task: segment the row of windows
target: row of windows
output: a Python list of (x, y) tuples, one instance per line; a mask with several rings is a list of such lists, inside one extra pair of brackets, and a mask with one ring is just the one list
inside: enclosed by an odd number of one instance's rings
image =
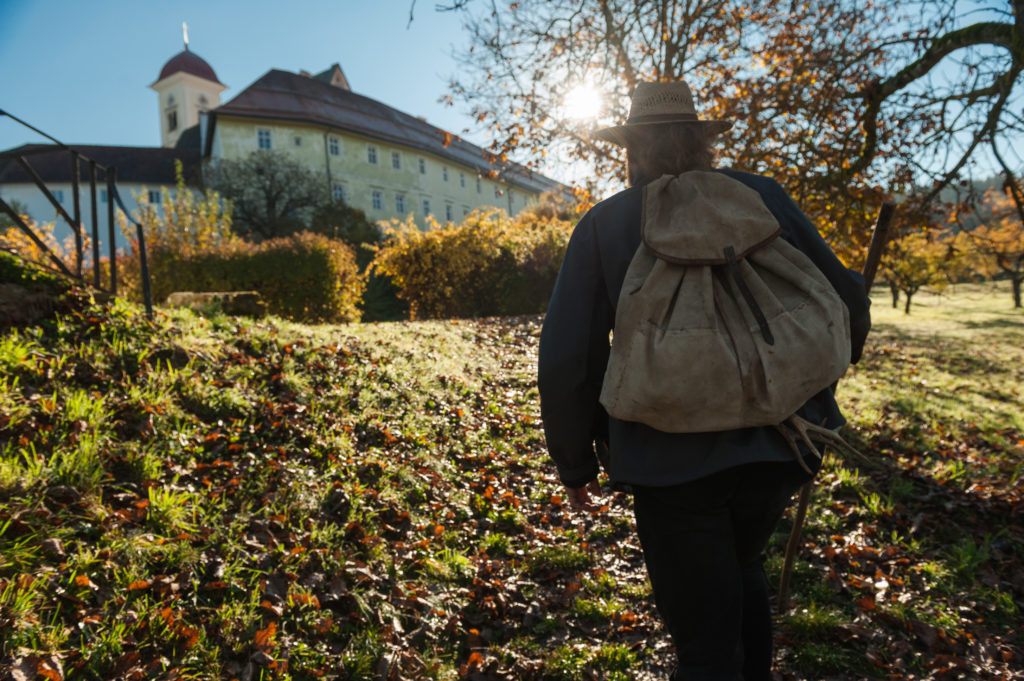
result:
[[(384, 210), (384, 193), (380, 190), (373, 190), (371, 193), (371, 205), (373, 210)], [(395, 209), (397, 213), (404, 214), (412, 210), (407, 203), (406, 196), (402, 194), (395, 194)], [(421, 207), (423, 216), (432, 215), (431, 199), (422, 199)], [(452, 204), (445, 204), (445, 219), (451, 221), (455, 219), (455, 210)], [(469, 207), (463, 205), (462, 212), (463, 217), (468, 215), (470, 211)]]
[[(160, 190), (148, 190), (148, 200), (150, 204), (160, 204), (162, 195)], [(58, 189), (51, 192), (58, 203), (63, 204), (65, 199), (64, 191)], [(108, 196), (107, 189), (99, 189), (100, 202), (105, 203), (108, 201)]]
[[(258, 149), (272, 149), (272, 138), (270, 129), (257, 129), (257, 135)], [(341, 148), (339, 138), (331, 136), (328, 140), (328, 153), (333, 156), (340, 156)], [(379, 162), (378, 148), (374, 145), (367, 145), (367, 162), (376, 166)], [(398, 151), (391, 151), (391, 168), (398, 170), (402, 169), (402, 154)], [(426, 160), (421, 157), (417, 159), (419, 173), (423, 175), (427, 174), (427, 167)], [(442, 166), (442, 180), (449, 183), (450, 177), (448, 166)], [(466, 176), (465, 172), (458, 172), (460, 188), (466, 188)], [(481, 178), (476, 176), (475, 181), (476, 193), (481, 194), (482, 190)], [(501, 197), (503, 192), (499, 187), (495, 187), (494, 192), (495, 199)], [(302, 138), (295, 135), (294, 140), (295, 146), (301, 146)]]

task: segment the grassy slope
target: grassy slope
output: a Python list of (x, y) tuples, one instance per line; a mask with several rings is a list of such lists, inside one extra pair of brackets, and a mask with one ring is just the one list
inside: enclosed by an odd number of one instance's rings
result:
[[(533, 375), (539, 319), (311, 327), (169, 313), (148, 324), (133, 307), (88, 308), (40, 328), (0, 335), (0, 663), (16, 673), (61, 668), (67, 678), (528, 679), (661, 679), (670, 655), (652, 609), (626, 498), (609, 498), (610, 508), (595, 518), (567, 514), (543, 452)], [(880, 306), (867, 357), (842, 384), (853, 437), (877, 464), (868, 468), (829, 462), (816, 492), (794, 581), (795, 609), (781, 619), (779, 657), (785, 678), (1001, 678), (1024, 667), (1020, 635), (1024, 538), (1020, 529), (1024, 318), (1008, 309), (1008, 294), (968, 287), (938, 302), (923, 295), (909, 319)], [(768, 564), (776, 574), (782, 557), (777, 545)]]

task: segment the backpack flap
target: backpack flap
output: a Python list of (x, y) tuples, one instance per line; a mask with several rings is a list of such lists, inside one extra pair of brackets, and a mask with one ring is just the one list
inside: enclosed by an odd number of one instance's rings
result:
[(806, 400), (836, 380), (849, 365), (850, 349), (848, 312), (829, 282), (803, 253), (778, 237), (779, 226), (755, 190), (721, 174), (697, 172), (662, 178), (649, 186), (645, 201), (644, 240), (630, 263), (618, 303), (612, 349), (600, 398), (611, 417), (640, 422), (666, 432), (703, 432), (777, 424), (793, 414)]
[(714, 172), (693, 171), (677, 176), (666, 175), (644, 187), (642, 226), (643, 241), (656, 257), (673, 263), (699, 265), (725, 264), (724, 249), (732, 247), (739, 259), (781, 235), (781, 227), (755, 190), (723, 174)]

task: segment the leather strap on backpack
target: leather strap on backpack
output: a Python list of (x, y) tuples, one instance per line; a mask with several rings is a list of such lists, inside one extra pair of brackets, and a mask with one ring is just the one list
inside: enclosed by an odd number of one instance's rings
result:
[(769, 327), (766, 317), (743, 280), (739, 268), (734, 247), (730, 246), (723, 250), (726, 262), (733, 280), (756, 320), (766, 343), (774, 346), (774, 337)]

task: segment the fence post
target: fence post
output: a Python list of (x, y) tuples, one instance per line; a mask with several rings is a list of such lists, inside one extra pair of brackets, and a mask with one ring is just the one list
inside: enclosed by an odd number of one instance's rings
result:
[(117, 292), (117, 268), (116, 245), (115, 215), (114, 196), (116, 184), (116, 168), (108, 166), (106, 174), (107, 187), (108, 221), (109, 255), (110, 253), (110, 292), (112, 296), (116, 296)]
[(80, 177), (80, 167), (79, 156), (77, 152), (71, 151), (71, 158), (72, 187), (73, 197), (73, 214), (74, 224), (71, 226), (74, 231), (76, 251), (76, 273), (79, 278), (82, 278), (83, 258), (83, 240), (81, 220), (81, 211), (79, 191)]
[(136, 227), (140, 261), (140, 272), (142, 281), (143, 297), (148, 319), (152, 320), (153, 316), (153, 310), (151, 289), (146, 246), (143, 228), (141, 222), (135, 222)]
[(97, 165), (95, 161), (90, 159), (90, 180), (91, 202), (91, 219), (92, 245), (93, 275), (94, 285), (98, 290), (101, 286), (100, 271), (100, 258), (99, 235), (97, 191)]

